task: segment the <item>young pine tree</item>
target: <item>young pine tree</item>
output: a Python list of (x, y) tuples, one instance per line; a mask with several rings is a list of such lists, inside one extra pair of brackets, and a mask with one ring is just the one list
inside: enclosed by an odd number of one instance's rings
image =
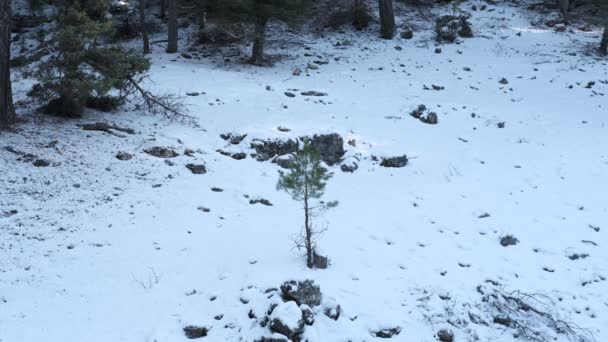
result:
[(277, 189), (286, 191), (296, 201), (302, 202), (304, 214), (304, 227), (302, 233), (295, 241), (297, 248), (304, 247), (306, 251), (307, 265), (310, 268), (315, 267), (314, 257), (316, 254), (316, 249), (315, 242), (321, 232), (314, 229), (312, 219), (318, 216), (322, 211), (335, 206), (337, 202), (325, 203), (318, 201), (323, 195), (327, 182), (332, 176), (321, 164), (320, 154), (311, 146), (308, 140), (305, 140), (303, 148), (297, 153), (291, 163), (290, 171), (286, 173), (281, 172), (277, 186)]
[(225, 19), (239, 21), (246, 21), (254, 24), (254, 37), (251, 60), (252, 64), (257, 65), (263, 65), (267, 64), (264, 54), (265, 49), (267, 24), (270, 19), (275, 19), (290, 23), (302, 16), (313, 1), (314, 0), (212, 0), (209, 5), (217, 10), (218, 14)]
[[(30, 91), (30, 95), (49, 102), (45, 109), (54, 114), (71, 117), (80, 117), (84, 106), (88, 99), (105, 97), (112, 90), (124, 91), (138, 75), (143, 75), (149, 68), (149, 61), (138, 53), (108, 43), (112, 32), (111, 22), (105, 17), (110, 6), (107, 0), (68, 0), (60, 11), (57, 27), (51, 42), (54, 52), (46, 61), (40, 64), (37, 74), (38, 82)], [(108, 105), (113, 106), (118, 103), (109, 99)]]

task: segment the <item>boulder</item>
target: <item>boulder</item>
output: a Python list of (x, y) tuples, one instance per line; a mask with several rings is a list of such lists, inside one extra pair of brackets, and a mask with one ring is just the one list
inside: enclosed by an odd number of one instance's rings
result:
[(290, 339), (303, 332), (305, 324), (302, 311), (298, 305), (294, 301), (289, 301), (278, 305), (273, 311), (270, 317), (270, 328), (272, 332), (278, 333), (287, 337)]
[(381, 164), (380, 165), (384, 167), (393, 168), (400, 168), (406, 166), (408, 162), (408, 159), (406, 155), (401, 156), (391, 157), (386, 158), (382, 158)]
[(206, 169), (205, 165), (201, 164), (187, 164), (186, 167), (187, 168), (194, 174), (204, 174), (206, 173)]
[(344, 146), (344, 140), (340, 135), (336, 133), (320, 135), (314, 135), (310, 142), (312, 147), (319, 152), (323, 161), (330, 166), (334, 165), (340, 162), (345, 153)]
[(167, 147), (156, 146), (156, 147), (149, 148), (144, 150), (144, 152), (155, 157), (162, 158), (173, 158), (178, 156), (179, 154), (172, 149)]
[(314, 284), (313, 280), (296, 281), (292, 280), (284, 283), (280, 286), (281, 291), (284, 299), (290, 301), (295, 301), (299, 305), (305, 304), (312, 308), (321, 304), (322, 295), (319, 286)]

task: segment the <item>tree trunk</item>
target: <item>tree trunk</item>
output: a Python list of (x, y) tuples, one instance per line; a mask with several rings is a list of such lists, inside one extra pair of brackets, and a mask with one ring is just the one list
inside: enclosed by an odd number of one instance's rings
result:
[(308, 200), (309, 200), (308, 191), (308, 183), (306, 178), (305, 181), (304, 188), (305, 186), (304, 199), (305, 223), (305, 245), (307, 256), (307, 268), (314, 268), (313, 255), (313, 250), (314, 248), (312, 242), (312, 225), (310, 221), (311, 215)]
[(561, 13), (562, 13), (565, 23), (568, 24), (569, 20), (569, 13), (568, 15), (569, 7), (569, 0), (558, 0), (558, 5)]
[(199, 6), (200, 6), (199, 11), (199, 16), (198, 20), (199, 24), (199, 31), (203, 31), (206, 27), (207, 11), (207, 5), (205, 0), (201, 0)]
[(178, 49), (178, 40), (177, 17), (177, 11), (176, 0), (168, 0), (168, 43), (166, 51), (168, 53), (176, 53)]
[(393, 8), (393, 0), (379, 0), (379, 11), (381, 26), (381, 37), (385, 39), (392, 39), (395, 33), (396, 27)]
[(15, 122), (16, 118), (12, 98), (12, 90), (10, 76), (10, 60), (11, 28), (11, 0), (2, 0), (0, 6), (0, 127), (6, 127)]
[(268, 18), (264, 17), (257, 17), (255, 24), (255, 34), (251, 60), (252, 64), (260, 66), (264, 65), (265, 61), (264, 56), (264, 49), (266, 37), (266, 30)]
[(150, 52), (150, 44), (146, 26), (145, 13), (146, 1), (144, 0), (139, 0), (139, 12), (140, 26), (140, 30), (142, 35), (143, 45), (143, 53), (145, 54), (149, 54)]
[(602, 39), (600, 45), (600, 53), (604, 55), (608, 55), (608, 23), (606, 23), (604, 27)]
[(167, 1), (169, 0), (160, 0), (160, 17), (162, 20), (166, 19), (167, 5)]

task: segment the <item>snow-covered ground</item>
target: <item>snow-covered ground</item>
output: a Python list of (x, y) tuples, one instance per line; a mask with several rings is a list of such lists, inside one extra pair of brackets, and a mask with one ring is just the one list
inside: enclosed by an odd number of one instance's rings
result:
[[(314, 325), (303, 332), (308, 341), (374, 341), (373, 331), (400, 326), (394, 341), (434, 341), (438, 329), (453, 329), (456, 341), (515, 341), (514, 330), (495, 323), (473, 323), (473, 317), (489, 312), (481, 298), (487, 287), (543, 294), (555, 301), (560, 317), (590, 331), (598, 342), (608, 340), (608, 111), (608, 62), (583, 55), (583, 45), (596, 43), (600, 32), (557, 32), (530, 26), (530, 15), (513, 8), (490, 6), (494, 11), (472, 12), (476, 37), (435, 50), (429, 23), (421, 22), (413, 40), (380, 41), (370, 34), (331, 34), (321, 40), (304, 36), (305, 44), (271, 51), (290, 55), (269, 69), (231, 62), (224, 65), (155, 52), (151, 74), (155, 88), (180, 93), (200, 92), (187, 98), (196, 125), (172, 123), (136, 112), (110, 114), (90, 113), (80, 122), (35, 116), (13, 133), (0, 132), (0, 341), (91, 341), (185, 341), (183, 327), (194, 325), (210, 329), (205, 341), (251, 341), (265, 331), (247, 316), (251, 309), (259, 319), (274, 299), (264, 292), (290, 279), (312, 279), (322, 288), (324, 305), (340, 304), (342, 313), (337, 322), (318, 312)], [(328, 227), (319, 244), (332, 261), (327, 270), (309, 270), (289, 239), (303, 224), (300, 205), (275, 188), (280, 167), (268, 161), (235, 160), (215, 150), (254, 153), (249, 144), (256, 138), (289, 138), (335, 131), (345, 139), (346, 159), (360, 158), (358, 170), (348, 174), (335, 165), (325, 198), (341, 202), (320, 220)], [(138, 133), (121, 137), (82, 129), (76, 125), (97, 120), (134, 128)], [(142, 151), (152, 146), (169, 146), (180, 154), (171, 165)], [(438, 114), (439, 123), (431, 126), (408, 115), (421, 103)], [(410, 163), (402, 168), (382, 168), (372, 157), (406, 155)], [(239, 145), (231, 145), (219, 136), (230, 132), (248, 135)], [(207, 174), (191, 174), (185, 164), (206, 164)], [(516, 246), (501, 247), (500, 238), (510, 234), (520, 240)], [(266, 198), (274, 205), (249, 204), (250, 198)], [(308, 89), (328, 93), (322, 97), (301, 96)], [(123, 162), (114, 156), (122, 150), (135, 156)], [(22, 97), (27, 81), (18, 81), (15, 92)], [(35, 159), (49, 160), (49, 167), (33, 167)], [(316, 69), (307, 69), (308, 63), (327, 61)], [(292, 76), (295, 67), (304, 70), (301, 76)]]

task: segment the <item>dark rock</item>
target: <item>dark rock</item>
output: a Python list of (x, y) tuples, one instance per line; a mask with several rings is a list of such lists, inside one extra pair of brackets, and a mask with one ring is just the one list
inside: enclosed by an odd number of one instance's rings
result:
[(163, 147), (157, 146), (158, 147), (154, 147), (147, 149), (145, 149), (144, 152), (155, 157), (162, 158), (173, 158), (179, 155), (179, 154), (172, 149), (167, 147)]
[(344, 172), (352, 173), (358, 169), (358, 165), (356, 162), (352, 161), (351, 162), (342, 164), (341, 166), (341, 170)]
[(505, 317), (496, 316), (493, 320), (494, 323), (508, 327), (511, 327), (513, 323), (513, 322), (509, 317)]
[(38, 167), (47, 167), (51, 164), (50, 161), (43, 159), (37, 159), (33, 162), (33, 166)]
[(301, 95), (306, 96), (314, 96), (318, 97), (327, 96), (328, 94), (323, 92), (315, 91), (304, 91), (306, 92), (301, 92)]
[(268, 200), (266, 199), (261, 198), (257, 199), (252, 199), (248, 202), (253, 205), (256, 204), (262, 204), (266, 206), (272, 206), (273, 204)]
[(116, 154), (116, 158), (122, 161), (126, 161), (132, 159), (133, 157), (133, 155), (127, 152), (121, 151)]
[[(270, 331), (281, 334), (291, 339), (304, 331), (304, 324), (303, 314), (298, 305), (294, 302), (286, 302), (278, 305), (273, 312), (270, 322)], [(294, 319), (293, 315), (300, 316), (293, 327), (293, 322), (286, 321)]]
[(324, 315), (333, 320), (338, 320), (340, 316), (341, 312), (341, 308), (340, 305), (336, 304), (335, 306), (332, 306), (324, 308)]
[(187, 338), (191, 339), (195, 339), (199, 338), (206, 337), (208, 333), (208, 329), (205, 327), (192, 326), (188, 326), (184, 328), (183, 329), (185, 334)]
[(437, 339), (441, 342), (454, 342), (454, 334), (451, 330), (445, 329), (441, 329), (443, 330), (438, 331), (437, 335)]
[(408, 159), (406, 155), (394, 157), (386, 158), (382, 158), (381, 166), (391, 168), (400, 168), (406, 166), (408, 162)]
[(500, 239), (500, 244), (504, 247), (510, 246), (518, 244), (519, 240), (515, 237), (511, 235), (506, 235)]
[(280, 287), (282, 295), (285, 300), (290, 300), (294, 301), (299, 305), (305, 304), (310, 307), (312, 307), (320, 305), (322, 297), (320, 287), (314, 284), (314, 281), (310, 280), (298, 281), (291, 280), (283, 283)]
[(437, 114), (433, 112), (429, 112), (426, 117), (421, 117), (420, 120), (421, 121), (428, 124), (436, 124), (438, 123), (438, 119)]
[(274, 163), (285, 169), (287, 169), (291, 168), (293, 160), (293, 156), (289, 155), (286, 156), (278, 157), (273, 160)]
[(312, 326), (314, 323), (314, 314), (312, 310), (309, 306), (303, 304), (303, 305), (300, 306), (301, 311), (302, 309), (303, 318), (305, 325)]
[(204, 174), (206, 173), (206, 169), (205, 165), (201, 164), (187, 164), (186, 167), (187, 168), (194, 174)]
[(331, 166), (336, 164), (340, 162), (345, 153), (344, 146), (344, 140), (340, 135), (336, 133), (320, 135), (314, 135), (310, 142), (311, 143), (311, 147), (318, 151), (321, 156), (321, 160)]
[(442, 49), (438, 47), (437, 48), (436, 47), (434, 51), (436, 54), (440, 54), (442, 51)]
[(293, 93), (291, 92), (285, 92), (284, 94), (288, 97), (289, 97), (293, 98), (297, 96)]
[(228, 156), (236, 160), (241, 160), (246, 158), (247, 156), (247, 154), (242, 152), (234, 153), (226, 151), (220, 149), (220, 150), (215, 151), (225, 156)]
[(396, 335), (399, 335), (401, 331), (401, 327), (396, 327), (392, 328), (388, 328), (373, 332), (374, 336), (381, 338), (391, 338)]
[(421, 104), (409, 114), (415, 118), (420, 119), (425, 112), (426, 112), (427, 108), (424, 104)]
[(216, 192), (223, 192), (224, 190), (220, 188), (216, 187), (212, 187), (211, 190), (211, 191)]
[(281, 132), (289, 132), (292, 130), (290, 129), (282, 126), (278, 126), (277, 129)]
[(282, 336), (278, 336), (274, 335), (276, 336), (271, 336), (263, 337), (260, 339), (253, 341), (256, 342), (289, 342), (289, 339), (286, 337)]
[(315, 268), (322, 269), (326, 269), (328, 266), (328, 257), (319, 255), (315, 252), (317, 251), (313, 251), (313, 264)]
[(507, 79), (503, 77), (503, 79), (502, 77), (499, 81), (499, 83), (505, 85), (509, 83)]
[(269, 140), (265, 141), (261, 140), (257, 140), (252, 143), (252, 148), (256, 150), (255, 158), (259, 161), (266, 161), (276, 156), (282, 156), (287, 154), (294, 153), (298, 150), (298, 143), (293, 140), (281, 141), (283, 140)]
[(400, 33), (400, 37), (403, 39), (408, 39), (408, 40), (413, 38), (413, 33), (411, 29), (406, 29)]
[(247, 136), (247, 134), (238, 134), (228, 133), (224, 133), (219, 136), (224, 140), (229, 141), (231, 144), (236, 145), (240, 144)]

